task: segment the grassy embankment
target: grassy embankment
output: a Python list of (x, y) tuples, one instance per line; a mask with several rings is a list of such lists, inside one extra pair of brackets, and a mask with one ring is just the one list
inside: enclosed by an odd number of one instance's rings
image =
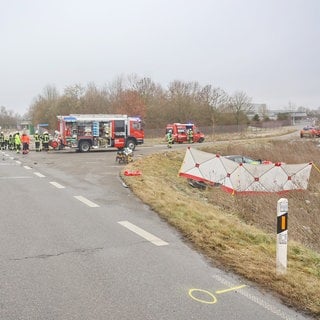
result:
[(214, 144), (206, 147), (205, 151), (222, 154), (243, 154), (256, 158), (295, 163), (314, 162), (315, 166), (312, 170), (308, 191), (291, 192), (287, 196), (289, 203), (289, 221), (288, 266), (286, 275), (276, 275), (276, 209), (277, 201), (281, 196), (274, 194), (254, 196), (231, 195), (216, 187), (203, 190), (192, 188), (185, 179), (177, 176), (185, 154), (185, 149), (175, 150), (154, 154), (134, 161), (126, 169), (143, 171), (141, 176), (123, 178), (131, 190), (163, 218), (180, 231), (182, 236), (198, 250), (207, 256), (213, 263), (238, 274), (266, 289), (278, 294), (286, 304), (320, 319), (320, 173), (315, 167), (320, 168), (320, 151), (314, 141), (300, 140), (289, 142), (258, 140), (253, 139), (246, 142), (239, 142), (230, 141), (224, 144)]

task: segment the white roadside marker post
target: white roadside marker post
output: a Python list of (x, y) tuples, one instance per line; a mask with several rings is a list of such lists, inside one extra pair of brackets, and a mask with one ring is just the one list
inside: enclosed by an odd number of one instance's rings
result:
[(286, 274), (287, 268), (287, 248), (288, 236), (287, 232), (288, 220), (288, 199), (284, 198), (280, 198), (277, 203), (277, 234), (276, 267), (276, 271), (278, 275), (282, 275)]

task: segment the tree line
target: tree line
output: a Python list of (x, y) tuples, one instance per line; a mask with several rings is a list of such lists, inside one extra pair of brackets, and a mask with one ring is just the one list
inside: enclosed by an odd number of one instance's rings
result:
[(2, 106), (0, 108), (0, 127), (1, 131), (7, 130), (10, 129), (16, 129), (18, 125), (21, 120), (21, 116), (19, 114), (15, 113), (11, 110), (7, 110), (6, 107)]
[[(146, 77), (139, 77), (135, 75), (131, 75), (124, 77), (119, 77), (112, 82), (100, 88), (92, 82), (85, 86), (78, 84), (66, 86), (61, 94), (55, 86), (49, 85), (45, 87), (39, 95), (34, 98), (25, 116), (35, 126), (41, 123), (47, 123), (50, 129), (56, 129), (57, 123), (57, 115), (78, 114), (126, 114), (130, 116), (141, 116), (145, 129), (153, 129), (164, 128), (167, 123), (176, 122), (192, 122), (202, 127), (227, 125), (244, 126), (250, 123), (248, 115), (253, 109), (252, 100), (246, 93), (241, 91), (230, 94), (221, 88), (210, 85), (201, 85), (197, 82), (172, 81), (166, 88)], [(0, 114), (0, 124), (1, 128), (13, 126), (18, 122), (19, 116), (12, 113), (1, 107)], [(267, 110), (260, 110), (260, 115), (255, 115), (251, 121), (256, 122), (268, 120)]]
[(208, 85), (202, 86), (197, 82), (172, 81), (166, 89), (149, 78), (142, 78), (133, 75), (125, 77), (120, 77), (111, 83), (101, 88), (90, 82), (86, 87), (79, 84), (67, 86), (61, 95), (54, 86), (48, 86), (35, 98), (28, 111), (28, 116), (34, 125), (41, 123), (49, 123), (49, 128), (56, 129), (57, 115), (95, 113), (108, 114), (126, 114), (130, 116), (141, 116), (145, 128), (163, 128), (169, 122), (193, 122), (200, 126), (211, 126), (217, 124), (235, 124), (239, 125), (248, 122), (247, 114), (251, 109), (251, 99), (243, 92), (237, 92), (231, 95), (219, 88)]

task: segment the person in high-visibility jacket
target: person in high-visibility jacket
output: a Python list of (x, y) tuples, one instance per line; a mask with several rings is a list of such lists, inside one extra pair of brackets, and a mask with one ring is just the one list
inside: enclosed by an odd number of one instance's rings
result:
[(46, 130), (43, 134), (42, 144), (45, 151), (48, 151), (49, 149), (49, 134)]
[(27, 154), (29, 151), (30, 137), (25, 133), (23, 133), (21, 139), (21, 140), (23, 147), (23, 154)]
[(3, 150), (5, 149), (5, 139), (4, 134), (2, 131), (0, 134), (0, 149)]
[(15, 140), (13, 135), (11, 134), (9, 134), (9, 140), (8, 149), (10, 150), (14, 150), (15, 143), (14, 143), (15, 141), (13, 140)]
[(166, 135), (167, 142), (167, 146), (168, 148), (172, 148), (173, 140), (172, 132), (173, 131), (169, 130)]
[(187, 133), (188, 137), (188, 141), (189, 143), (193, 143), (193, 130), (190, 128)]
[(19, 132), (18, 131), (15, 135), (15, 141), (14, 139), (16, 153), (20, 153), (21, 147), (21, 141)]
[(41, 138), (39, 134), (38, 130), (36, 130), (34, 136), (35, 146), (35, 150), (37, 151), (41, 151)]
[(4, 140), (4, 149), (7, 150), (8, 150), (9, 146), (9, 136), (7, 135), (5, 135)]

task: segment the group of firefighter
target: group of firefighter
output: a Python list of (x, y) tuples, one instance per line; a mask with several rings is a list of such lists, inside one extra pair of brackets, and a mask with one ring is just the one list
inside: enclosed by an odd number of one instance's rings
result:
[[(30, 150), (30, 136), (26, 133), (21, 134), (17, 131), (16, 133), (5, 135), (4, 132), (0, 132), (0, 150), (9, 150), (16, 151), (16, 153), (20, 153), (22, 151), (23, 154), (27, 154)], [(49, 150), (49, 134), (46, 130), (43, 134), (39, 134), (38, 129), (33, 135), (35, 146), (35, 150), (38, 151), (44, 150), (47, 151)]]
[[(172, 130), (168, 130), (167, 135), (166, 133), (167, 145), (168, 148), (172, 148), (173, 140), (174, 140), (172, 132)], [(194, 142), (193, 139), (193, 131), (190, 127), (190, 129), (188, 129), (186, 133), (187, 135), (188, 143), (192, 143)]]

